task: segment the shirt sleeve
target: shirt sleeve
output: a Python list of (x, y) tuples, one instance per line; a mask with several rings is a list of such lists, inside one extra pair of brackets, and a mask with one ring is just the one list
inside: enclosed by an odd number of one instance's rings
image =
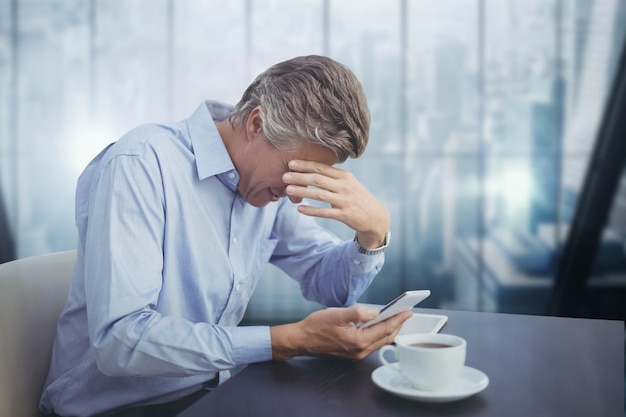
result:
[(335, 235), (318, 224), (313, 217), (303, 215), (297, 211), (297, 206), (286, 199), (282, 200), (273, 232), (279, 237), (279, 242), (270, 261), (292, 277), (299, 283), (302, 294), (307, 300), (314, 301), (326, 306), (352, 306), (369, 286), (384, 264), (384, 254), (366, 255), (359, 252), (353, 241), (342, 241)]
[(205, 322), (195, 323), (181, 317), (159, 313), (159, 296), (162, 285), (165, 207), (156, 157), (132, 155), (119, 155), (107, 162), (90, 193), (85, 237), (83, 241), (85, 286), (89, 336), (100, 372), (111, 376), (130, 375), (149, 375), (171, 376), (218, 372), (249, 363), (272, 359), (269, 327), (224, 327)]

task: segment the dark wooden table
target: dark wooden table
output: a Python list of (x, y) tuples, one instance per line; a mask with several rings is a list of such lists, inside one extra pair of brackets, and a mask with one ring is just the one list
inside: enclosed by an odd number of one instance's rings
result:
[(448, 322), (441, 332), (463, 336), (468, 341), (467, 365), (485, 372), (490, 380), (489, 386), (477, 395), (452, 403), (424, 403), (402, 399), (379, 388), (371, 380), (371, 372), (381, 365), (376, 352), (359, 362), (321, 358), (298, 358), (285, 362), (268, 362), (251, 365), (183, 412), (179, 417), (238, 416), (342, 417), (393, 416), (457, 416), (532, 417), (555, 416), (571, 417), (624, 416), (624, 323), (620, 321), (596, 320), (438, 310), (414, 309), (418, 312), (441, 313), (449, 316)]

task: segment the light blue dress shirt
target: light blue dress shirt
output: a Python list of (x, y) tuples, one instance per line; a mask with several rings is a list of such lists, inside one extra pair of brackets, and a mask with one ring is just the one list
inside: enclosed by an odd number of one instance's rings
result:
[(206, 101), (187, 119), (171, 125), (146, 125), (134, 129), (99, 154), (86, 168), (78, 182), (76, 197), (76, 219), (79, 235), (77, 260), (67, 304), (59, 320), (51, 366), (41, 400), (41, 411), (76, 416), (86, 416), (125, 406), (173, 401), (207, 386), (207, 381), (226, 380), (229, 368), (272, 359), (269, 326), (238, 326), (264, 267), (271, 262), (297, 281), (305, 298), (329, 306), (353, 305), (383, 265), (384, 255), (367, 256), (359, 253), (352, 241), (343, 242), (309, 217), (300, 214), (287, 198), (258, 209), (246, 203), (236, 189), (239, 177), (214, 123), (227, 118), (233, 107)]

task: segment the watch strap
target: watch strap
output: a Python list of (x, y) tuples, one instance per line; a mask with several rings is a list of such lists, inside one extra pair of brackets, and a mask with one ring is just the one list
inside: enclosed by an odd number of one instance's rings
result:
[(385, 252), (383, 251), (389, 246), (390, 240), (390, 232), (388, 231), (385, 236), (384, 240), (381, 246), (377, 248), (373, 249), (369, 249), (362, 247), (358, 241), (356, 234), (353, 241), (359, 253), (366, 255), (374, 255)]

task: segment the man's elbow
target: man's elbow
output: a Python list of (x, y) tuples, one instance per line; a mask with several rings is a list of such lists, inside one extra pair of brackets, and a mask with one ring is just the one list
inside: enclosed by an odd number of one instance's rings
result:
[(132, 369), (127, 360), (125, 361), (122, 360), (122, 355), (115, 349), (105, 346), (93, 346), (92, 348), (94, 355), (96, 364), (99, 372), (106, 376), (114, 377), (137, 375)]
[(95, 337), (92, 343), (92, 350), (98, 370), (103, 374), (110, 377), (131, 376), (138, 376), (141, 374), (137, 370), (133, 360), (133, 350), (127, 346), (114, 335), (112, 330), (101, 333)]

